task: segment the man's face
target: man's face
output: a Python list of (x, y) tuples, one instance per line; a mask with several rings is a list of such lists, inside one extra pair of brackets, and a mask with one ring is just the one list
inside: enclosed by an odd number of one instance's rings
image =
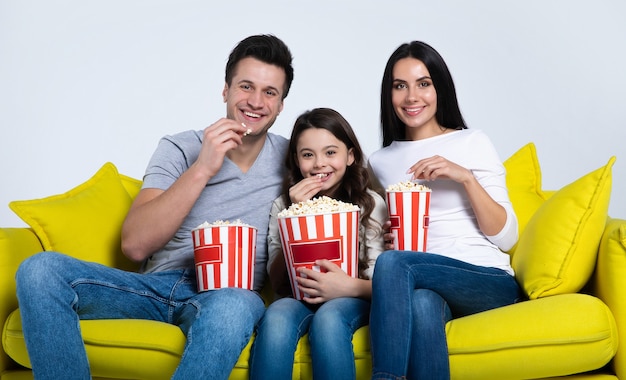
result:
[(243, 58), (237, 65), (230, 85), (226, 83), (223, 92), (223, 99), (227, 106), (227, 117), (243, 124), (250, 130), (250, 136), (259, 136), (264, 134), (272, 125), (283, 108), (283, 94), (286, 78), (284, 70), (277, 66), (265, 63), (254, 58)]

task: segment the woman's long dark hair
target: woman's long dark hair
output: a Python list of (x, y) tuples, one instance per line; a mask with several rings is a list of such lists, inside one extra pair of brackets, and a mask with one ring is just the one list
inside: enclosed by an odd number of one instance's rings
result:
[(380, 117), (383, 139), (383, 147), (390, 145), (394, 140), (406, 140), (406, 127), (396, 114), (392, 103), (393, 77), (393, 68), (398, 61), (405, 58), (414, 58), (422, 61), (428, 70), (437, 94), (437, 108), (435, 116), (438, 123), (445, 128), (454, 129), (466, 129), (467, 127), (461, 113), (458, 103), (453, 79), (445, 62), (438, 52), (426, 43), (419, 41), (414, 41), (400, 45), (391, 55), (386, 65), (381, 86), (381, 108)]
[(364, 163), (364, 155), (357, 138), (352, 128), (342, 115), (333, 109), (325, 108), (317, 108), (300, 114), (295, 123), (291, 135), (285, 162), (287, 172), (282, 191), (286, 205), (292, 204), (288, 194), (291, 187), (303, 179), (300, 169), (297, 164), (297, 146), (299, 138), (304, 131), (312, 128), (323, 129), (328, 131), (345, 144), (348, 150), (352, 149), (354, 160), (353, 164), (348, 166), (339, 186), (333, 194), (327, 195), (341, 201), (358, 205), (361, 209), (361, 221), (366, 227), (369, 222), (369, 218), (374, 207), (374, 199), (367, 191), (370, 186), (369, 175)]

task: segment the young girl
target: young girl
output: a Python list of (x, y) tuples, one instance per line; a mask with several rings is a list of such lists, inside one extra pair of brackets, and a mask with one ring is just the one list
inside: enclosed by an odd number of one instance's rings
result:
[(450, 377), (445, 325), (451, 319), (514, 303), (521, 295), (507, 254), (502, 252), (511, 248), (517, 242), (517, 220), (508, 197), (504, 168), (489, 138), (481, 130), (468, 130), (460, 113), (452, 78), (444, 61), (433, 48), (421, 42), (416, 41), (400, 46), (388, 60), (381, 86), (381, 119), (383, 134), (383, 148), (371, 155), (369, 163), (382, 187), (409, 179), (429, 181), (425, 184), (432, 189), (429, 224), (428, 253), (388, 251), (379, 257), (373, 279), (372, 307), (370, 325), (374, 379), (446, 379)]
[(354, 379), (356, 375), (352, 342), (353, 333), (360, 327), (368, 324), (371, 292), (371, 277), (376, 259), (384, 249), (383, 226), (388, 217), (385, 203), (381, 196), (369, 189), (369, 176), (364, 164), (364, 156), (351, 126), (341, 115), (332, 109), (318, 108), (301, 114), (295, 122), (285, 162), (288, 172), (283, 188), (283, 195), (276, 200), (272, 208), (268, 240), (268, 271), (273, 288), (279, 297), (290, 296), (291, 292), (278, 231), (277, 214), (292, 203), (308, 200), (323, 195), (360, 206), (361, 210), (359, 245), (360, 278), (352, 278), (328, 260), (319, 260), (315, 263), (328, 272), (322, 273), (301, 269), (306, 278), (298, 277), (298, 287), (307, 295), (301, 302), (290, 297), (278, 299), (270, 305), (258, 327), (252, 351), (250, 365), (251, 379), (291, 379), (294, 355), (299, 338), (308, 332), (311, 351), (314, 379)]

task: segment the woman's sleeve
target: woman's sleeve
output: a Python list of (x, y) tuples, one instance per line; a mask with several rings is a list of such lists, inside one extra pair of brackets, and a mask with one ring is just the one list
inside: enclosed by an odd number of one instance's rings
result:
[(498, 234), (491, 236), (486, 236), (489, 240), (503, 251), (508, 251), (517, 243), (518, 237), (518, 221), (508, 194), (508, 190), (506, 184), (506, 171), (493, 145), (486, 135), (482, 134), (476, 136), (483, 136), (482, 140), (473, 147), (480, 146), (480, 149), (474, 149), (476, 153), (480, 152), (481, 159), (483, 163), (476, 166), (472, 171), (474, 175), (485, 190), (491, 197), (495, 201), (505, 209), (507, 218), (505, 224)]

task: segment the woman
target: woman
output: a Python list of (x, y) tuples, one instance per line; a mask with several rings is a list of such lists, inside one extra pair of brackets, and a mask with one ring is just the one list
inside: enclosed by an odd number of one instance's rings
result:
[(408, 179), (422, 181), (432, 189), (429, 224), (428, 253), (389, 251), (379, 256), (373, 278), (370, 330), (372, 335), (373, 379), (448, 379), (450, 375), (445, 329), (445, 324), (451, 319), (514, 303), (522, 296), (506, 253), (517, 241), (517, 220), (508, 197), (505, 180), (505, 170), (489, 138), (481, 131), (467, 129), (458, 105), (453, 80), (443, 59), (433, 48), (422, 42), (414, 41), (400, 46), (388, 60), (382, 81), (381, 98), (381, 118), (384, 147), (370, 156), (369, 163), (380, 184), (385, 187)]

